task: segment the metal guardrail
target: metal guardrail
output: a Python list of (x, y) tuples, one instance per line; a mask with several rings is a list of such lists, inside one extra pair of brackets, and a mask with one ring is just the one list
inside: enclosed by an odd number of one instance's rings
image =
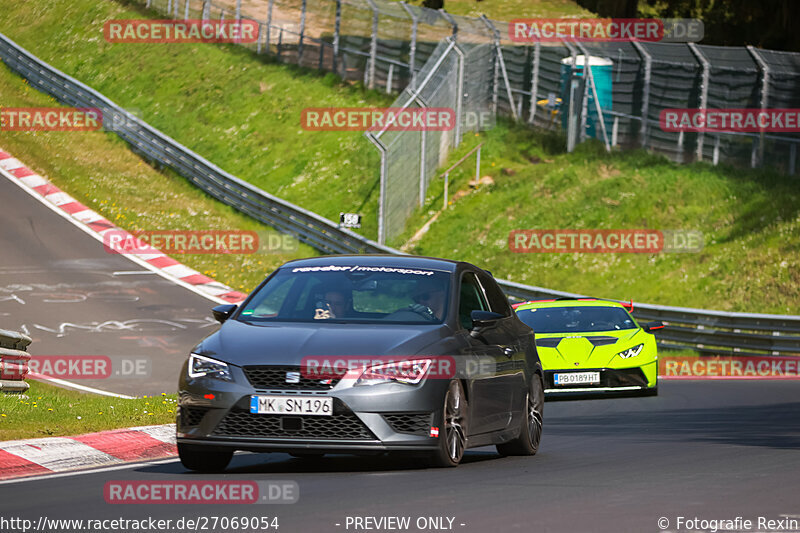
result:
[(29, 385), (25, 380), (28, 370), (28, 362), (31, 357), (25, 350), (31, 342), (31, 338), (21, 333), (14, 332), (0, 329), (0, 392), (11, 392), (18, 393), (28, 391)]
[[(130, 144), (133, 150), (147, 158), (174, 170), (220, 201), (304, 242), (324, 253), (349, 254), (371, 253), (404, 254), (400, 251), (369, 240), (314, 213), (276, 197), (226, 172), (126, 111), (99, 93), (37, 58), (0, 33), (0, 57), (7, 66), (28, 80), (29, 84), (68, 105), (99, 108), (104, 112), (104, 127), (115, 132)], [(800, 355), (800, 316), (735, 313), (634, 303), (634, 316), (641, 320), (663, 320), (667, 326), (659, 331), (657, 337), (661, 346), (669, 348), (690, 348), (706, 353), (749, 355)], [(520, 300), (582, 296), (498, 279), (507, 296)]]

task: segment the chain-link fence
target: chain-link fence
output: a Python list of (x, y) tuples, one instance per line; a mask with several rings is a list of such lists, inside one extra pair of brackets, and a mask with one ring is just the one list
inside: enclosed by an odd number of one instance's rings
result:
[[(259, 23), (258, 42), (245, 44), (258, 53), (268, 53), (285, 61), (336, 73), (345, 79), (363, 81), (367, 87), (401, 93), (394, 107), (453, 107), (465, 130), (469, 108), (507, 116), (539, 128), (555, 130), (567, 127), (566, 104), (571, 77), (587, 71), (576, 141), (595, 136), (609, 147), (645, 147), (680, 162), (700, 160), (756, 167), (768, 165), (794, 175), (800, 137), (797, 133), (664, 131), (658, 122), (662, 109), (800, 108), (800, 54), (743, 47), (725, 47), (658, 42), (548, 42), (521, 44), (510, 41), (508, 23), (461, 16), (387, 0), (138, 0), (174, 18), (232, 19), (238, 16)], [(382, 243), (402, 232), (406, 217), (423, 198), (430, 177), (452, 147), (460, 143), (460, 132), (389, 132), (370, 137), (383, 154), (380, 235)]]

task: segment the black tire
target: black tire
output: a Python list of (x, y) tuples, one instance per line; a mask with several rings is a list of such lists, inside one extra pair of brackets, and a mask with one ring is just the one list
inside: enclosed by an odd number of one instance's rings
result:
[(461, 382), (456, 380), (451, 382), (445, 394), (442, 411), (440, 431), (437, 450), (431, 454), (430, 459), (433, 466), (440, 467), (455, 467), (460, 463), (466, 448), (468, 406)]
[(233, 454), (233, 450), (224, 450), (210, 449), (200, 446), (178, 443), (177, 445), (179, 457), (182, 464), (187, 469), (199, 472), (212, 473), (224, 471), (231, 459)]
[(496, 446), (498, 453), (505, 456), (514, 456), (533, 455), (537, 453), (541, 438), (543, 423), (544, 391), (541, 377), (537, 374), (532, 379), (525, 401), (525, 415), (522, 420), (519, 437), (510, 441)]

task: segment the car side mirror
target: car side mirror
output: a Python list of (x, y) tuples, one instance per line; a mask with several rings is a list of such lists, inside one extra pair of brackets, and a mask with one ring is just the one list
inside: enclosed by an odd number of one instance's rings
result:
[(472, 326), (473, 330), (493, 326), (498, 320), (504, 318), (501, 314), (489, 311), (474, 310), (469, 314), (472, 321)]
[(214, 317), (218, 322), (223, 323), (231, 316), (238, 306), (233, 304), (224, 304), (212, 308), (212, 313)]
[(654, 330), (661, 329), (665, 327), (662, 321), (652, 321), (642, 325), (642, 328), (645, 332), (650, 333)]

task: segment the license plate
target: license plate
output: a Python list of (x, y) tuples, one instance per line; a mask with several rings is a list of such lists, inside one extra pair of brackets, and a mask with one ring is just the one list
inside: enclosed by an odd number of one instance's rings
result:
[(600, 372), (570, 372), (568, 373), (555, 373), (554, 380), (555, 385), (593, 384), (600, 384)]
[(270, 396), (252, 395), (250, 405), (250, 412), (254, 414), (304, 415), (325, 416), (332, 416), (332, 398), (328, 397), (316, 397), (312, 398), (304, 397)]

